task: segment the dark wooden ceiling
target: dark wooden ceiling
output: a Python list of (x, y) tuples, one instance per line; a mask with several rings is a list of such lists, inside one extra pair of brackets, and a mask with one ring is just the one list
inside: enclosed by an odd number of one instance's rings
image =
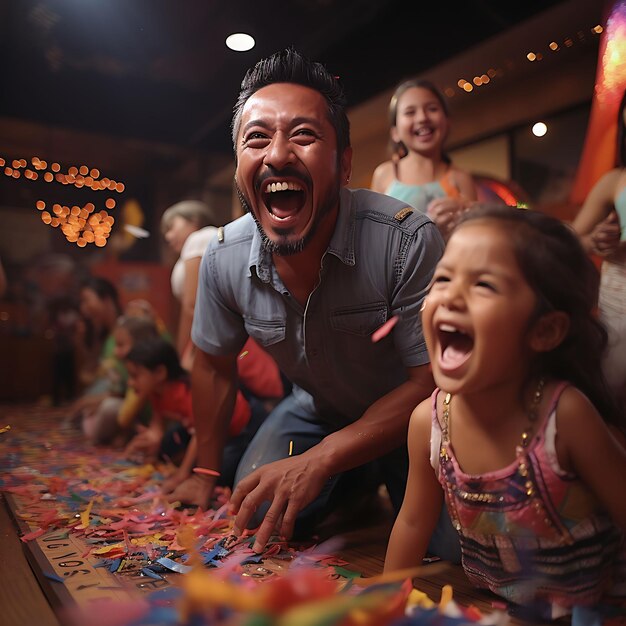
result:
[[(231, 111), (243, 74), (256, 60), (291, 44), (312, 58), (324, 62), (344, 83), (350, 105), (357, 105), (408, 76), (419, 73), (561, 2), (546, 0), (466, 0), (455, 2), (385, 0), (0, 0), (0, 63), (3, 85), (0, 97), (0, 116), (129, 138), (157, 141), (218, 153), (230, 152), (229, 126)], [(258, 46), (246, 53), (231, 52), (223, 45), (227, 34), (243, 30), (252, 33)]]

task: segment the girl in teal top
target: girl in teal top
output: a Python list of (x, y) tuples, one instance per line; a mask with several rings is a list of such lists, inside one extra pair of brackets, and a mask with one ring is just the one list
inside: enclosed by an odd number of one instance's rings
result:
[(392, 145), (392, 158), (379, 165), (374, 172), (371, 186), (372, 190), (403, 200), (416, 209), (430, 215), (446, 240), (458, 218), (468, 205), (477, 199), (477, 192), (471, 176), (466, 172), (453, 166), (444, 149), (444, 144), (449, 131), (449, 113), (443, 96), (431, 82), (423, 80), (410, 80), (401, 84), (396, 90), (390, 102), (390, 133)]

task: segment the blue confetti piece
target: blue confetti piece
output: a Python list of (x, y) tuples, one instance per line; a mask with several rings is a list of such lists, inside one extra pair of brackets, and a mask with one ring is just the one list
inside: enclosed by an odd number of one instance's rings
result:
[(63, 583), (65, 582), (63, 578), (52, 572), (46, 572), (44, 571), (43, 573), (46, 578), (53, 581)]
[(145, 575), (153, 579), (160, 580), (164, 580), (164, 578), (155, 572), (151, 569), (147, 567), (141, 569), (141, 572)]
[(161, 557), (156, 562), (171, 570), (179, 573), (185, 574), (190, 572), (192, 568), (189, 566), (184, 565), (166, 557)]
[(201, 556), (205, 565), (216, 560), (217, 559), (221, 559), (229, 554), (228, 550), (225, 549), (218, 544), (212, 550), (205, 552), (201, 552)]
[(115, 573), (119, 568), (121, 564), (121, 558), (117, 558), (111, 562), (111, 565), (109, 569), (110, 572)]

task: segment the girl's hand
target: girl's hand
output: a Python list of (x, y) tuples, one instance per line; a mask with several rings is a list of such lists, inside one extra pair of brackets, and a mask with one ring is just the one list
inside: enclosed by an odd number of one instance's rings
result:
[(618, 216), (614, 210), (609, 215), (595, 226), (589, 236), (591, 247), (591, 251), (598, 256), (605, 257), (609, 256), (616, 251), (620, 244), (620, 240), (621, 230)]
[(466, 204), (459, 199), (446, 196), (444, 197), (436, 198), (430, 202), (427, 208), (427, 213), (439, 229), (444, 239), (447, 240), (456, 225), (461, 214), (466, 210)]

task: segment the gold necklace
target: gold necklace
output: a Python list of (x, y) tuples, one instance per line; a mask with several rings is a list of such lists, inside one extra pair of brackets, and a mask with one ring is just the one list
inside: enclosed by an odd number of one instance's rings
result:
[[(536, 495), (536, 489), (529, 473), (525, 450), (529, 444), (534, 425), (537, 420), (539, 406), (541, 402), (545, 385), (545, 379), (541, 378), (533, 395), (528, 413), (530, 424), (522, 433), (520, 445), (516, 446), (516, 454), (518, 461), (518, 471), (524, 480), (524, 486), (527, 497), (531, 498)], [(446, 475), (446, 489), (448, 493), (448, 499), (454, 509), (451, 513), (451, 521), (459, 533), (462, 529), (454, 503), (455, 495), (466, 501), (493, 503), (504, 501), (504, 496), (492, 493), (469, 492), (462, 489), (456, 484), (452, 483)], [(442, 460), (449, 461), (448, 450), (450, 443), (450, 405), (452, 397), (451, 393), (446, 393), (443, 401), (442, 420), (442, 436), (440, 450), (440, 456)], [(550, 523), (540, 499), (535, 499), (533, 503), (536, 510), (544, 514), (544, 521)]]

